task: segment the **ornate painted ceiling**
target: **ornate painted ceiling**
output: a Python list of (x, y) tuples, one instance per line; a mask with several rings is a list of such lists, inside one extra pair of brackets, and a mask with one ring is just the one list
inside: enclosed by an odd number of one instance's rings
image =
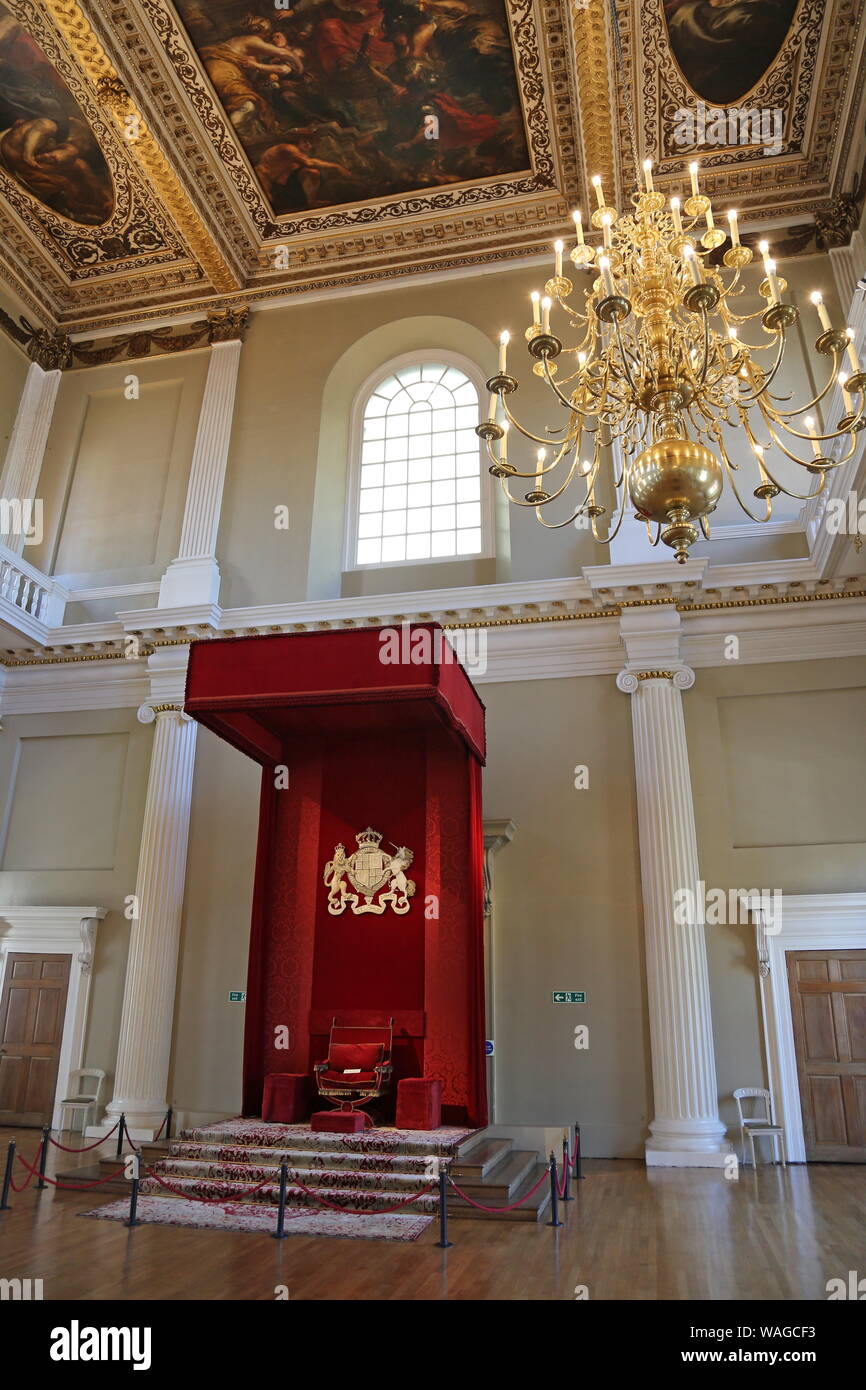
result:
[(586, 202), (590, 176), (598, 172), (620, 208), (634, 183), (635, 158), (653, 157), (658, 188), (680, 189), (687, 161), (698, 158), (704, 191), (737, 205), (747, 232), (771, 225), (777, 248), (798, 251), (847, 243), (863, 194), (866, 18), (861, 0), (620, 0), (561, 0), (293, 0), (131, 0), (5, 0), (0, 6), (0, 264), (10, 314), (0, 317), (18, 341), (240, 307), (255, 301), (533, 255), (570, 227), (570, 209)]

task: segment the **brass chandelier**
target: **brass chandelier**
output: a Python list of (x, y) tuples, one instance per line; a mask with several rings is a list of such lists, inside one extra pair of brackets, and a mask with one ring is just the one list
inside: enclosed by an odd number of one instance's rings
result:
[[(567, 414), (566, 423), (539, 436), (516, 419), (510, 403), (519, 381), (507, 371), (508, 332), (500, 336), (498, 373), (488, 381), (489, 411), (475, 432), (486, 442), (491, 472), (514, 505), (533, 508), (541, 524), (554, 530), (587, 518), (596, 541), (612, 541), (622, 524), (628, 496), (653, 545), (664, 542), (682, 564), (701, 533), (710, 537), (708, 518), (720, 500), (726, 476), (742, 510), (754, 521), (767, 522), (779, 492), (806, 502), (824, 489), (827, 473), (852, 457), (858, 431), (865, 426), (866, 378), (856, 355), (851, 330), (833, 327), (819, 293), (810, 296), (821, 328), (814, 349), (828, 364), (826, 385), (814, 398), (798, 406), (772, 389), (783, 360), (787, 333), (800, 317), (764, 241), (759, 244), (764, 270), (757, 307), (740, 304), (746, 290), (742, 276), (754, 253), (740, 242), (736, 211), (727, 212), (729, 235), (715, 224), (711, 201), (699, 188), (697, 164), (690, 165), (691, 194), (683, 203), (654, 189), (651, 160), (643, 161), (645, 189), (632, 195), (633, 211), (621, 215), (606, 202), (600, 178), (592, 179), (597, 203), (590, 220), (604, 241), (597, 249), (585, 241), (581, 212), (574, 212), (576, 242), (569, 256), (575, 267), (594, 276), (581, 307), (572, 307), (573, 282), (563, 274), (563, 242), (555, 243), (555, 273), (531, 299), (533, 320), (524, 334), (533, 366)], [(762, 513), (751, 510), (741, 494), (743, 467), (730, 457), (724, 430), (736, 429), (749, 446), (754, 497), (764, 504)], [(774, 447), (811, 477), (795, 492), (772, 472), (766, 455)], [(534, 463), (524, 472), (509, 457), (510, 429), (538, 446)], [(817, 411), (838, 380), (842, 389), (843, 417), (822, 427), (816, 423)], [(543, 513), (574, 484), (581, 491), (565, 519), (549, 520)], [(607, 534), (599, 534), (598, 521), (608, 510), (597, 497), (603, 482), (616, 500)], [(576, 340), (567, 348), (550, 326), (554, 309)], [(516, 479), (533, 480), (522, 498), (511, 489)], [(709, 258), (730, 238), (719, 265)]]

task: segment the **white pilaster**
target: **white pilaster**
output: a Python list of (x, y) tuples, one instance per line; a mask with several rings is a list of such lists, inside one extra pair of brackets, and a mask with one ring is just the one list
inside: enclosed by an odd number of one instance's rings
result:
[(848, 313), (858, 281), (866, 272), (866, 243), (861, 232), (858, 230), (853, 233), (849, 246), (831, 248), (828, 253), (837, 290), (844, 315)]
[[(630, 658), (616, 685), (631, 696), (655, 1114), (646, 1151), (647, 1166), (722, 1166), (724, 1159), (721, 1143), (726, 1129), (719, 1119), (705, 939), (696, 911), (699, 874), (695, 821), (681, 692), (694, 684), (694, 673), (678, 659), (680, 617), (674, 609), (660, 608), (623, 616), (622, 635)], [(682, 890), (691, 890), (691, 908), (683, 912)], [(659, 655), (658, 665), (647, 660), (652, 649)]]
[[(45, 370), (35, 362), (31, 362), (26, 378), (0, 479), (0, 496), (9, 502), (18, 501), (28, 516), (28, 510), (24, 505), (36, 498), (44, 454), (61, 376), (61, 370)], [(24, 529), (3, 529), (0, 533), (0, 542), (21, 555), (27, 538)], [(13, 509), (9, 509), (9, 516), (16, 514)]]
[(135, 892), (137, 915), (132, 921), (113, 1098), (108, 1107), (106, 1129), (124, 1112), (133, 1139), (151, 1139), (159, 1130), (168, 1105), (167, 1092), (194, 763), (197, 725), (184, 715), (179, 704), (145, 704), (138, 712), (142, 723), (155, 723), (154, 737)]
[(216, 547), (242, 343), (240, 337), (212, 344), (191, 467), (178, 557), (171, 562), (162, 580), (159, 599), (159, 607), (182, 607), (192, 604), (217, 603), (220, 578), (216, 555)]
[[(495, 1042), (497, 1021), (496, 1011), (495, 944), (493, 922), (494, 903), (493, 884), (493, 861), (500, 850), (512, 840), (517, 828), (512, 819), (485, 820), (483, 825), (484, 835), (484, 932), (486, 1023), (487, 1037)], [(487, 1086), (489, 1121), (493, 1123), (497, 1119), (496, 1065), (495, 1055), (487, 1059)]]

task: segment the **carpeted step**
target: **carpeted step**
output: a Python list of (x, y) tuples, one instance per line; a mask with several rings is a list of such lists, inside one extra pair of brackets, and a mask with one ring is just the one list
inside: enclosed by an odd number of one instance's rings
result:
[(356, 1134), (313, 1132), (308, 1124), (282, 1125), (238, 1118), (199, 1128), (182, 1130), (177, 1139), (181, 1142), (220, 1146), (328, 1150), (388, 1155), (433, 1155), (449, 1157), (475, 1132), (469, 1129), (443, 1126), (434, 1131), (402, 1130), (391, 1128), (373, 1128)]
[(318, 1167), (332, 1169), (384, 1171), (423, 1174), (427, 1172), (429, 1155), (364, 1153), (356, 1151), (343, 1151), (331, 1146), (324, 1152), (311, 1148), (298, 1148), (205, 1144), (188, 1141), (172, 1141), (169, 1152), (170, 1159), (228, 1164), (244, 1163), (276, 1165), (284, 1161), (291, 1167)]
[[(163, 1180), (170, 1188), (163, 1187), (154, 1176), (142, 1178), (140, 1189), (141, 1195), (200, 1198), (216, 1201), (237, 1201), (241, 1199), (258, 1204), (273, 1205), (279, 1200), (279, 1184), (269, 1183), (257, 1188), (253, 1183), (225, 1180), (213, 1181), (203, 1178), (187, 1177), (165, 1174)], [(435, 1192), (419, 1196), (414, 1203), (406, 1204), (407, 1193), (403, 1190), (359, 1190), (337, 1187), (318, 1187), (312, 1196), (302, 1191), (290, 1182), (288, 1196), (293, 1206), (317, 1206), (318, 1200), (322, 1199), (346, 1211), (374, 1211), (407, 1204), (400, 1209), (420, 1213), (431, 1213), (437, 1210), (438, 1198)]]
[[(428, 1187), (431, 1179), (423, 1173), (401, 1173), (390, 1170), (352, 1170), (310, 1166), (309, 1162), (288, 1166), (289, 1181), (299, 1181), (310, 1187), (331, 1187), (400, 1192), (404, 1195)], [(154, 1166), (155, 1170), (174, 1183), (175, 1177), (204, 1178), (213, 1181), (236, 1181), (253, 1184), (268, 1178), (275, 1183), (279, 1182), (279, 1163), (222, 1163), (171, 1157)]]

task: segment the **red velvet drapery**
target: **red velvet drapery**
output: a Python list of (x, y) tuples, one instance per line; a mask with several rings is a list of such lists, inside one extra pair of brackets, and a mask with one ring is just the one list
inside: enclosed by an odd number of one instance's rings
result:
[[(187, 710), (263, 764), (258, 850), (250, 945), (244, 1065), (244, 1112), (258, 1115), (267, 1072), (307, 1072), (325, 1052), (329, 1020), (378, 1023), (395, 1016), (395, 1077), (425, 1075), (443, 1078), (443, 1119), (480, 1125), (486, 1123), (483, 937), (483, 831), (481, 819), (480, 761), (483, 756), (483, 706), (457, 663), (382, 667), (377, 630), (202, 643), (192, 649)], [(355, 851), (355, 836), (369, 826), (415, 853), (408, 875), (417, 885), (408, 914), (330, 914), (322, 874), (338, 842)], [(275, 787), (275, 767), (288, 767), (288, 788)]]

